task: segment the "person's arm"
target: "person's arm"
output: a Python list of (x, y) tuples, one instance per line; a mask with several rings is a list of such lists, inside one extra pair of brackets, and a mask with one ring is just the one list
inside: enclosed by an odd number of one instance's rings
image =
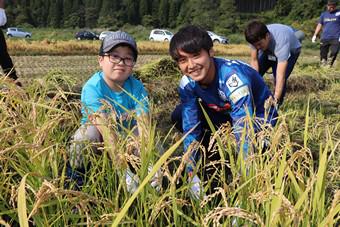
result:
[(312, 42), (315, 42), (317, 37), (317, 36), (321, 30), (322, 28), (322, 24), (318, 23), (318, 25), (316, 27), (312, 40)]
[[(105, 145), (106, 148), (108, 148), (113, 151), (115, 150), (115, 146), (117, 142), (117, 135), (109, 128), (108, 115), (105, 113), (97, 113), (90, 115), (91, 123), (96, 126), (96, 127), (102, 136), (103, 137), (103, 141)], [(116, 119), (115, 115), (112, 119)], [(109, 154), (111, 154), (110, 151)]]
[[(108, 123), (108, 113), (107, 111), (109, 103), (103, 105), (104, 99), (101, 93), (97, 87), (89, 85), (85, 85), (82, 90), (81, 98), (82, 108), (82, 114), (87, 117), (89, 123), (93, 124), (98, 130), (103, 137), (104, 141), (107, 145), (113, 146), (115, 145), (116, 137), (115, 135), (111, 135), (110, 131), (113, 131), (107, 127)], [(112, 117), (111, 119), (116, 119), (116, 117)]]
[[(188, 152), (191, 147), (197, 142), (201, 140), (202, 129), (200, 123), (199, 112), (199, 108), (197, 98), (190, 84), (190, 80), (184, 75), (181, 80), (180, 85), (179, 91), (182, 107), (182, 125), (184, 134), (190, 132), (184, 140), (184, 153)], [(189, 162), (186, 165), (186, 171), (189, 175), (193, 172), (196, 162), (199, 157), (199, 152), (195, 150), (191, 154)]]
[(0, 0), (0, 26), (4, 26), (6, 24), (7, 20), (6, 14), (4, 9), (5, 7), (5, 0)]
[(280, 100), (283, 90), (286, 78), (285, 77), (288, 64), (288, 61), (281, 61), (283, 62), (278, 62), (276, 76), (276, 83), (275, 88), (274, 97), (276, 101)]
[(137, 129), (135, 132), (135, 135), (139, 136), (140, 139), (146, 141), (148, 140), (148, 129), (147, 131), (150, 122), (149, 107), (149, 103), (148, 94), (143, 85), (143, 84), (140, 83), (138, 89), (134, 91), (135, 105), (134, 109), (136, 113)]
[(259, 71), (258, 55), (258, 49), (257, 51), (254, 47), (254, 49), (251, 49), (251, 55), (250, 64), (252, 67), (253, 68), (257, 71)]

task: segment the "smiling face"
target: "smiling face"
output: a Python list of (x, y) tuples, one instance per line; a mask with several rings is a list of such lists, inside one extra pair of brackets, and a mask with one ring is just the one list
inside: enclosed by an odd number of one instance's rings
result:
[[(111, 52), (104, 56), (99, 56), (99, 64), (104, 74), (104, 79), (108, 86), (114, 90), (118, 91), (122, 90), (119, 88), (122, 87), (132, 72), (133, 66), (129, 66), (124, 63), (128, 61), (125, 59), (127, 59), (133, 60), (134, 58), (133, 52), (130, 47), (126, 46), (119, 46), (115, 48), (111, 51)], [(117, 63), (113, 63), (112, 58), (114, 57), (115, 59), (120, 58), (124, 59), (126, 60), (121, 60), (121, 61)]]
[(270, 41), (270, 35), (268, 32), (265, 37), (265, 38), (262, 39), (254, 43), (253, 42), (253, 46), (258, 50), (260, 50), (264, 51), (268, 49)]
[(211, 48), (209, 52), (205, 51), (207, 50), (201, 49), (201, 51), (197, 53), (187, 53), (181, 50), (178, 50), (178, 53), (179, 57), (177, 62), (180, 69), (182, 73), (188, 76), (195, 81), (200, 83), (202, 85), (209, 85), (213, 80), (215, 76), (215, 67), (213, 59), (214, 52)]

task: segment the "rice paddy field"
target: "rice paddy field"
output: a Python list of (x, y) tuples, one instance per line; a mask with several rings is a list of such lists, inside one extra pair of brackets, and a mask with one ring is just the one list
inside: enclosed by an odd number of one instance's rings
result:
[[(168, 57), (164, 48), (156, 55), (148, 43), (144, 43), (135, 70), (136, 76), (144, 82), (152, 103), (150, 120), (143, 125), (147, 136), (139, 138), (128, 132), (123, 136), (118, 135), (113, 145), (107, 142), (101, 145), (100, 153), (93, 153), (89, 147), (83, 151), (86, 162), (91, 164), (84, 177), (84, 185), (79, 191), (74, 188), (65, 175), (71, 136), (79, 126), (80, 116), (80, 92), (82, 85), (95, 71), (99, 70), (96, 55), (34, 54), (11, 53), (23, 86), (19, 88), (0, 76), (0, 225), (7, 226), (216, 226), (337, 226), (340, 221), (340, 67), (339, 60), (335, 68), (323, 68), (318, 65), (318, 50), (304, 50), (288, 82), (288, 93), (284, 104), (280, 109), (280, 117), (276, 127), (264, 130), (261, 135), (253, 135), (253, 149), (246, 160), (236, 150), (236, 143), (229, 124), (214, 131), (212, 147), (204, 153), (203, 157), (219, 152), (222, 156), (220, 162), (221, 168), (216, 170), (213, 178), (202, 183), (206, 196), (198, 200), (191, 196), (187, 177), (183, 171), (188, 155), (181, 156), (183, 136), (170, 124), (170, 113), (179, 102), (177, 91), (180, 74), (174, 63)], [(124, 174), (128, 162), (137, 167), (140, 187), (132, 194), (127, 191)], [(248, 49), (243, 45), (235, 46), (235, 51), (219, 45), (218, 56), (248, 61)], [(157, 189), (149, 184), (155, 173), (161, 173), (161, 187)], [(103, 127), (110, 142), (113, 122), (109, 120)], [(262, 146), (255, 137), (269, 140), (269, 148), (261, 154)], [(213, 179), (220, 181), (219, 187), (212, 191), (210, 187)], [(130, 153), (134, 149), (140, 149), (142, 156), (137, 157)], [(19, 48), (28, 48), (25, 44), (11, 43)], [(271, 74), (264, 76), (271, 87)], [(206, 166), (204, 157), (199, 165)], [(150, 162), (154, 168), (148, 168)]]

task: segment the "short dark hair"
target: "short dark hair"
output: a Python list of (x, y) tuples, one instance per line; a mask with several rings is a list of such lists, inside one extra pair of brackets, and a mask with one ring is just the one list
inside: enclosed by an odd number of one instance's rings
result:
[(247, 25), (244, 33), (245, 35), (246, 40), (251, 44), (253, 44), (265, 38), (266, 38), (267, 33), (269, 33), (269, 31), (267, 27), (264, 23), (257, 20), (252, 20), (254, 21), (250, 21)]
[(187, 53), (197, 53), (201, 51), (203, 49), (209, 52), (212, 47), (213, 47), (213, 43), (209, 35), (205, 30), (200, 27), (193, 25), (187, 25), (179, 30), (172, 38), (170, 42), (169, 54), (170, 54), (172, 58), (176, 61), (178, 61), (179, 57), (178, 50), (181, 50)]
[(327, 5), (337, 5), (337, 0), (328, 0)]

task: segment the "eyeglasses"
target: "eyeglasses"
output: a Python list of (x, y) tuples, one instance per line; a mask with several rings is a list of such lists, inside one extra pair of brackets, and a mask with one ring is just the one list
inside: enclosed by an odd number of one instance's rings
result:
[(134, 66), (135, 62), (135, 60), (133, 58), (129, 57), (124, 58), (119, 56), (120, 55), (112, 54), (106, 54), (103, 56), (109, 56), (109, 61), (114, 64), (119, 64), (122, 60), (123, 62), (126, 66), (132, 67), (130, 66)]

